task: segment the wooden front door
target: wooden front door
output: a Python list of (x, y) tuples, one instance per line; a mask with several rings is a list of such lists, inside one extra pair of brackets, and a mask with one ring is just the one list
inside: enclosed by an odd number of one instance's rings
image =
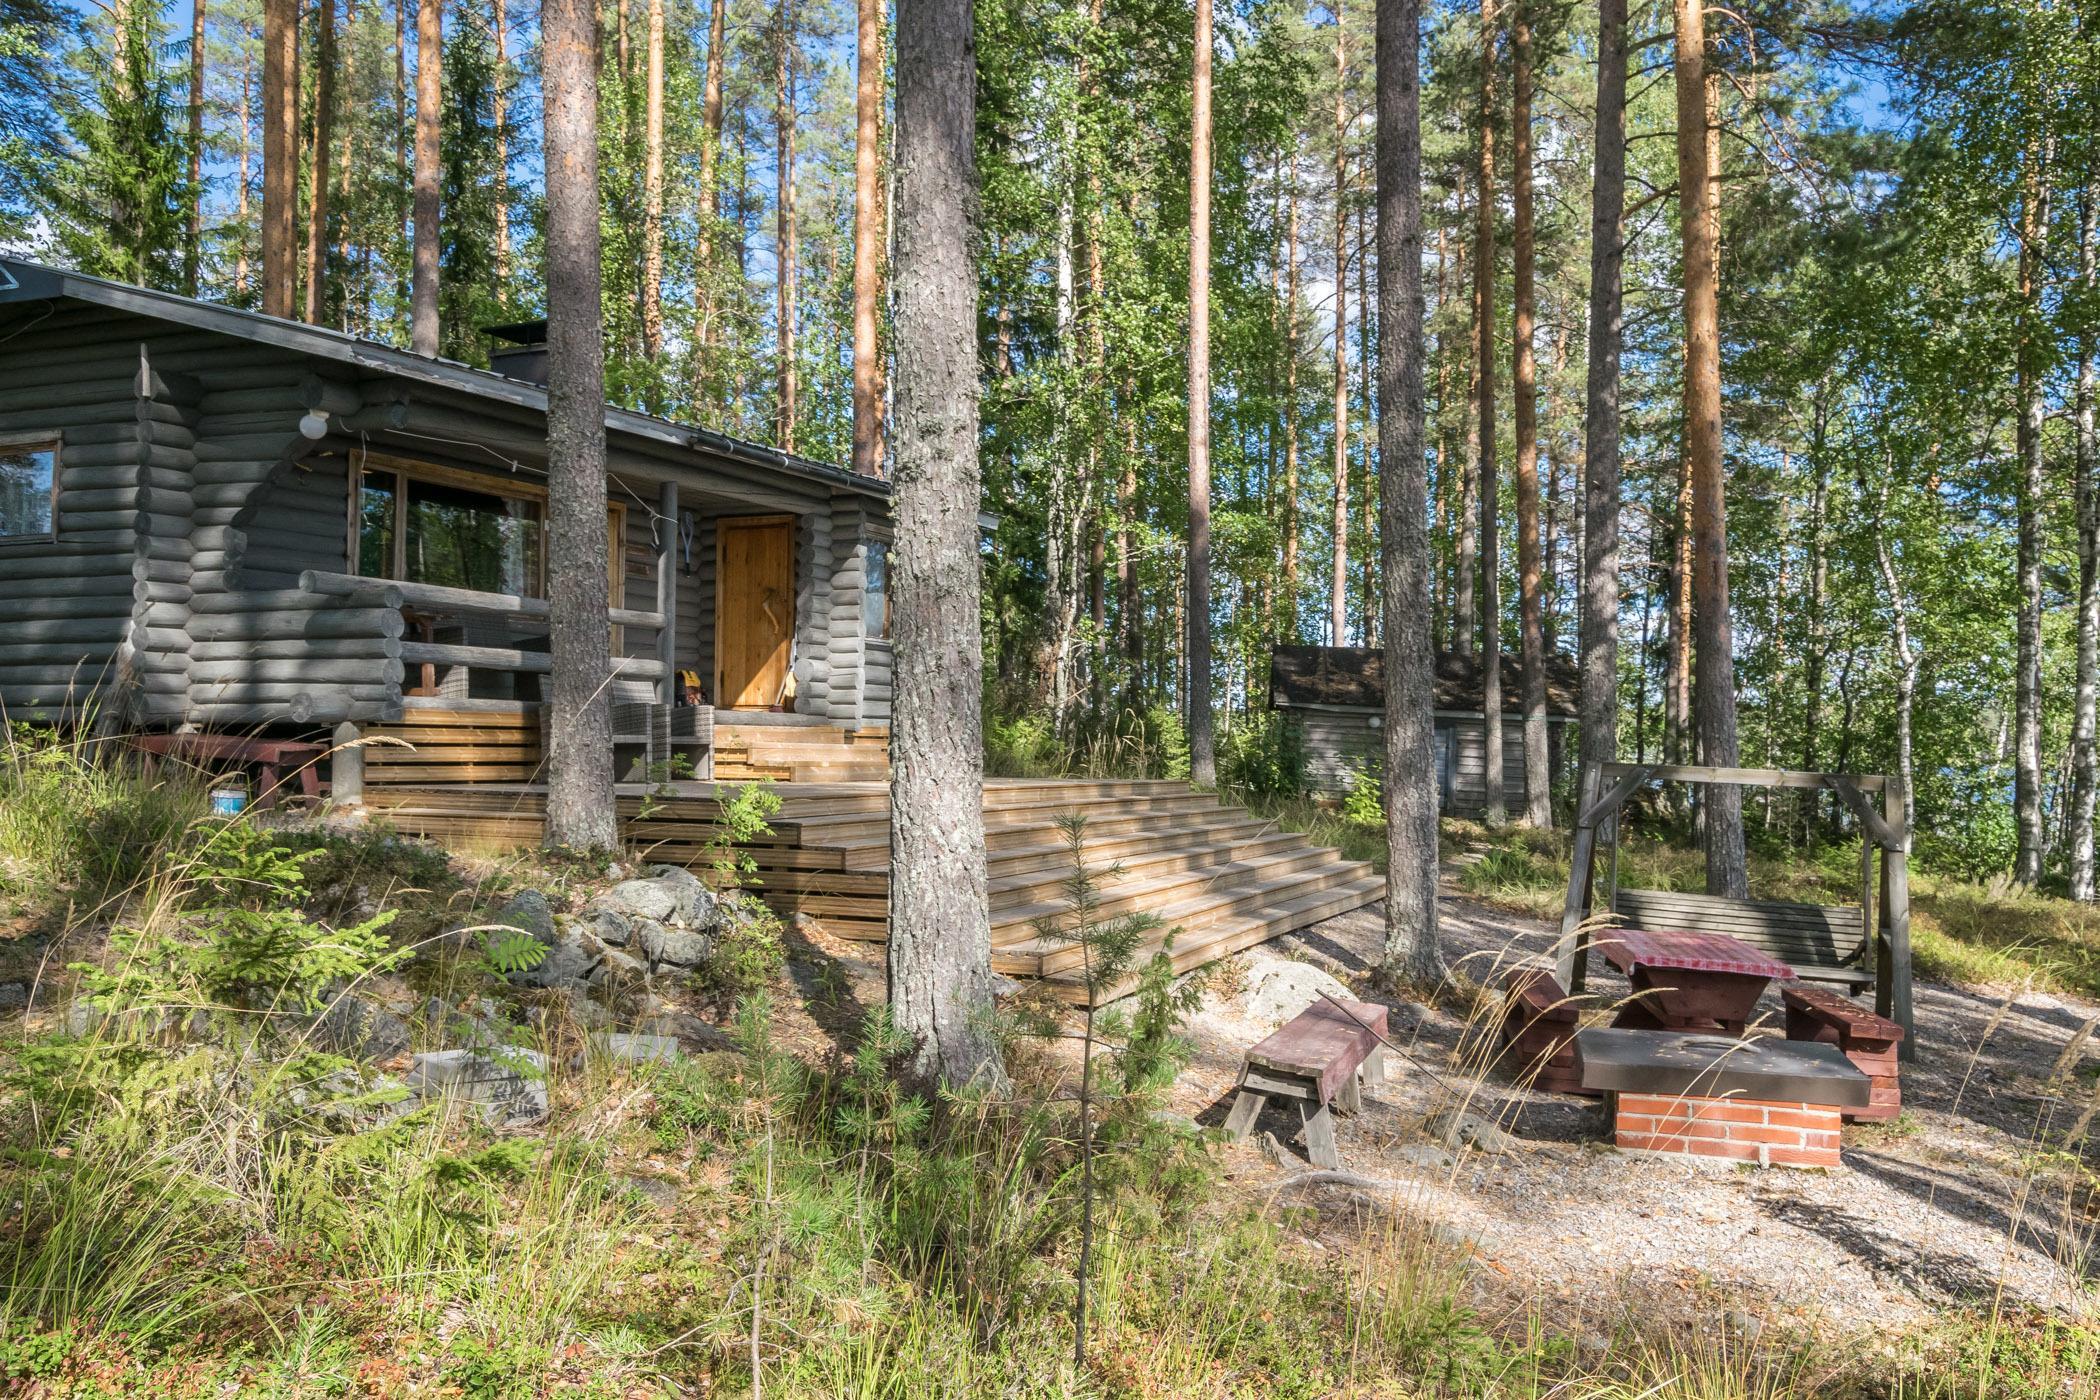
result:
[(720, 519), (717, 525), (715, 704), (722, 708), (762, 709), (782, 703), (789, 678), (794, 615), (793, 516)]

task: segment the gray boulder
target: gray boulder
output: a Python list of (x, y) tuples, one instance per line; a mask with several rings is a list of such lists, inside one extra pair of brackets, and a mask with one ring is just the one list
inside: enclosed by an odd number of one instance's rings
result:
[(637, 943), (652, 964), (691, 968), (704, 963), (712, 951), (715, 940), (711, 934), (651, 922), (638, 925)]
[(515, 985), (540, 988), (582, 985), (603, 958), (603, 949), (585, 935), (570, 931), (556, 937), (543, 959), (534, 967), (510, 974), (508, 979)]
[(659, 865), (651, 868), (649, 874), (652, 880), (672, 892), (676, 902), (672, 921), (696, 928), (705, 927), (713, 921), (718, 900), (702, 881), (689, 870), (669, 865)]
[(1429, 1118), (1427, 1128), (1431, 1137), (1451, 1149), (1469, 1147), (1490, 1155), (1501, 1155), (1516, 1152), (1523, 1146), (1522, 1141), (1484, 1116), (1454, 1108), (1438, 1112)]
[(592, 908), (577, 923), (583, 931), (614, 948), (627, 946), (633, 937), (632, 923), (627, 916), (611, 908)]
[(386, 1061), (408, 1052), (411, 1044), (411, 1029), (407, 1021), (384, 1007), (352, 997), (340, 997), (320, 1013), (311, 1026), (311, 1042), (325, 1051), (353, 1058)]
[(415, 1055), (405, 1081), (410, 1090), (423, 1100), (453, 1098), (476, 1105), (488, 1122), (510, 1126), (536, 1121), (547, 1114), (546, 1057), (537, 1051), (513, 1048), (494, 1053), (457, 1049)]
[(613, 886), (593, 902), (593, 909), (608, 910), (635, 920), (667, 921), (680, 916), (681, 902), (678, 891), (664, 882), (652, 879), (630, 879)]
[(1311, 964), (1293, 961), (1260, 964), (1249, 974), (1243, 1001), (1245, 1012), (1252, 1019), (1272, 1025), (1281, 1025), (1326, 996), (1352, 1000), (1353, 995), (1348, 987), (1330, 973)]
[(547, 897), (539, 891), (527, 889), (516, 893), (488, 919), (487, 923), (519, 929), (546, 943), (552, 943), (556, 935), (555, 917)]
[(681, 1052), (678, 1042), (669, 1035), (637, 1033), (608, 1033), (591, 1037), (593, 1047), (609, 1058), (634, 1064), (668, 1062), (678, 1058)]
[(593, 985), (616, 984), (638, 984), (647, 980), (649, 973), (648, 965), (638, 957), (623, 948), (603, 948), (600, 961), (590, 974), (589, 979)]

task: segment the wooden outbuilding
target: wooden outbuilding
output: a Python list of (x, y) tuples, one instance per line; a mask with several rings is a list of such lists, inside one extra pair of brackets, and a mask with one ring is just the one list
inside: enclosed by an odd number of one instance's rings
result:
[[(1288, 716), (1298, 733), (1309, 790), (1328, 797), (1344, 795), (1359, 772), (1378, 772), (1381, 764), (1384, 687), (1382, 649), (1282, 644), (1271, 652), (1270, 706)], [(1437, 653), (1434, 689), (1437, 783), (1442, 813), (1477, 819), (1486, 808), (1484, 697), (1484, 670), (1477, 656), (1445, 651)], [(1521, 710), (1522, 668), (1516, 659), (1505, 654), (1501, 666), (1505, 804), (1512, 813), (1523, 809), (1525, 752)], [(1550, 771), (1560, 775), (1567, 728), (1576, 719), (1580, 677), (1572, 659), (1555, 653), (1546, 659)]]

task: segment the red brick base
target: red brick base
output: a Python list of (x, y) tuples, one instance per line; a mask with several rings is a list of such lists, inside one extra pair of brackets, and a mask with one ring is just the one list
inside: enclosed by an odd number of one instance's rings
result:
[(1692, 1156), (1768, 1166), (1839, 1168), (1840, 1110), (1834, 1106), (1795, 1102), (1622, 1094), (1613, 1095), (1615, 1142), (1621, 1150)]

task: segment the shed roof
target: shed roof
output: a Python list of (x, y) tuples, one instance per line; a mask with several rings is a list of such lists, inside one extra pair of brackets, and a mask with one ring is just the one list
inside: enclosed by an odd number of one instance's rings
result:
[[(1271, 706), (1284, 708), (1314, 706), (1369, 709), (1383, 708), (1384, 685), (1382, 648), (1280, 645), (1271, 652)], [(1439, 711), (1478, 712), (1484, 703), (1484, 669), (1477, 656), (1441, 650), (1435, 655), (1434, 708)], [(1547, 709), (1550, 716), (1573, 719), (1578, 713), (1579, 671), (1573, 659), (1557, 652), (1546, 656)], [(1501, 659), (1502, 709), (1513, 714), (1521, 711), (1522, 667), (1516, 658), (1504, 653)]]
[[(324, 327), (268, 316), (252, 311), (97, 278), (20, 259), (0, 258), (0, 304), (72, 300), (269, 345), (299, 354), (544, 414), (549, 393), (543, 386), (441, 358), (424, 356)], [(771, 447), (608, 404), (604, 415), (608, 433), (765, 467), (840, 491), (885, 498), (890, 494), (888, 482)]]

